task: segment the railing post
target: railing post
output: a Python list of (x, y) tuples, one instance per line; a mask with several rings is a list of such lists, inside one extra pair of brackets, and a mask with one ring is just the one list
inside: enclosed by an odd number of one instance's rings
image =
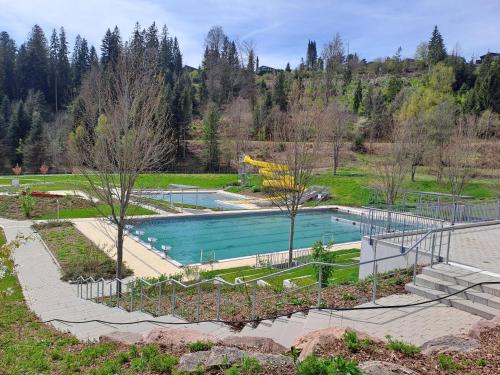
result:
[(318, 281), (317, 300), (317, 307), (320, 308), (321, 306), (321, 298), (322, 280), (322, 265), (319, 266)]
[(435, 245), (435, 241), (436, 235), (434, 231), (433, 234), (431, 245), (431, 261), (430, 266), (432, 269), (434, 261)]
[(157, 313), (158, 317), (160, 315), (161, 305), (162, 289), (162, 285), (160, 282), (159, 287), (158, 298)]
[(252, 301), (251, 319), (254, 320), (256, 319), (256, 307), (257, 289), (257, 282), (255, 282), (253, 286)]
[(404, 216), (403, 224), (402, 239), (401, 248), (400, 252), (403, 253), (404, 251), (405, 232), (406, 222), (406, 216)]
[(377, 271), (378, 273), (377, 264), (377, 251), (376, 253), (377, 247), (377, 242), (375, 242), (373, 248), (374, 253), (373, 264), (372, 277), (373, 275), (372, 295), (372, 303), (375, 303), (376, 299), (377, 285)]
[(97, 282), (97, 291), (96, 302), (99, 303), (100, 287), (100, 282)]
[(216, 320), (218, 321), (220, 320), (220, 316), (221, 298), (221, 285), (218, 281), (217, 285), (216, 304)]
[(110, 281), (109, 288), (109, 306), (112, 306), (112, 284)]
[(196, 316), (196, 319), (199, 323), (200, 319), (200, 315), (201, 297), (201, 287), (199, 284), (197, 287), (198, 298), (197, 296)]
[(144, 303), (143, 288), (143, 281), (144, 280), (140, 279), (140, 311), (143, 311), (144, 307)]
[[(130, 292), (130, 303), (129, 310), (132, 311), (133, 311), (133, 300), (134, 296), (135, 288), (136, 283), (134, 279), (133, 284), (133, 285)], [(130, 283), (129, 284), (130, 286)]]
[(419, 246), (416, 246), (415, 253), (415, 258), (413, 270), (413, 278), (412, 276), (413, 285), (416, 285), (416, 275), (418, 260), (418, 254)]
[(447, 249), (446, 260), (446, 264), (450, 263), (449, 262), (450, 245), (451, 241), (451, 228), (448, 232), (448, 238)]
[(88, 292), (88, 280), (86, 283), (86, 300), (88, 300), (89, 293)]
[(176, 284), (173, 282), (171, 282), (172, 289), (171, 302), (171, 312), (173, 316), (175, 314), (176, 296)]
[(440, 238), (439, 242), (439, 247), (438, 262), (442, 261), (441, 260), (442, 243), (443, 239), (443, 228), (444, 224), (445, 223), (441, 222)]

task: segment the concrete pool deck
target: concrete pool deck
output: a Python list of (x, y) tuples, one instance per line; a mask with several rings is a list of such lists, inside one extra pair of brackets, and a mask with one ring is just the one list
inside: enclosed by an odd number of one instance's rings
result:
[[(133, 270), (136, 277), (156, 277), (164, 274), (167, 275), (182, 273), (184, 268), (177, 265), (161, 257), (141, 243), (129, 236), (125, 236), (124, 241), (123, 257), (124, 261)], [(71, 220), (75, 225), (75, 227), (95, 244), (106, 251), (111, 258), (116, 259), (115, 241), (116, 237), (116, 230), (114, 226), (99, 219), (75, 219)], [(256, 255), (250, 255), (245, 257), (223, 260), (216, 262), (211, 265), (205, 265), (199, 266), (203, 270), (213, 270), (224, 269), (243, 266), (252, 266), (256, 264)], [(345, 243), (332, 246), (332, 251), (354, 248), (360, 248), (361, 243), (357, 241), (355, 242)], [(172, 215), (152, 216), (147, 217), (151, 219), (156, 219), (162, 217), (192, 217), (195, 215), (189, 214), (170, 214)], [(212, 216), (220, 216), (237, 213), (239, 211), (232, 211), (230, 212), (213, 212)], [(258, 212), (276, 212), (276, 209), (268, 209), (266, 210), (258, 210)], [(321, 207), (324, 208), (337, 208), (337, 206)], [(248, 211), (240, 211), (248, 214)]]

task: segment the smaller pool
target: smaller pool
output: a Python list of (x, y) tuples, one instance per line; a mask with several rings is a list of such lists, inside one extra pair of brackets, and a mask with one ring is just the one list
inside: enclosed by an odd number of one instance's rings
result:
[(184, 191), (182, 192), (173, 192), (157, 193), (147, 194), (151, 198), (181, 204), (186, 204), (205, 207), (214, 209), (215, 208), (226, 210), (231, 210), (242, 209), (236, 204), (231, 204), (230, 201), (235, 201), (243, 199), (236, 195), (219, 192), (208, 192)]

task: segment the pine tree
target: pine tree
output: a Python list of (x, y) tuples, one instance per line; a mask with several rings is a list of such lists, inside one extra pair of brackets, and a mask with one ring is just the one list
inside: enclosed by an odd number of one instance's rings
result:
[(121, 53), (122, 45), (121, 38), (119, 30), (116, 25), (112, 33), (109, 27), (102, 41), (101, 50), (101, 61), (103, 65), (116, 61), (118, 57)]
[(63, 27), (61, 27), (59, 33), (59, 39), (58, 62), (58, 93), (59, 103), (63, 106), (67, 104), (71, 99), (70, 95), (71, 89), (71, 70), (70, 63), (68, 57), (68, 44), (65, 31)]
[(134, 56), (141, 56), (144, 54), (145, 48), (145, 31), (141, 30), (140, 25), (138, 22), (136, 22), (130, 43), (130, 50)]
[(284, 72), (280, 71), (277, 76), (275, 80), (273, 96), (274, 102), (277, 106), (278, 105), (281, 111), (286, 111), (287, 107), (287, 95), (285, 89), (285, 77)]
[(54, 103), (54, 107), (57, 112), (58, 109), (58, 83), (58, 53), (60, 48), (58, 35), (55, 29), (53, 29), (50, 40), (49, 51), (49, 80), (50, 92), (48, 98), (48, 102)]
[(354, 93), (353, 104), (353, 111), (356, 113), (358, 113), (362, 100), (362, 89), (361, 80), (358, 80), (356, 88)]
[(95, 47), (92, 45), (89, 52), (89, 59), (90, 65), (91, 67), (98, 66), (99, 62), (99, 60)]
[(17, 87), (16, 80), (16, 46), (14, 40), (10, 38), (9, 34), (6, 32), (1, 32), (0, 35), (0, 95), (6, 95), (11, 100), (17, 97), (16, 88)]
[(306, 68), (309, 69), (316, 69), (317, 65), (317, 55), (316, 42), (314, 41), (309, 40), (308, 43), (307, 51), (306, 56)]
[(429, 42), (428, 51), (429, 60), (432, 65), (436, 64), (436, 63), (445, 59), (447, 55), (444, 43), (442, 36), (439, 31), (437, 25), (436, 25), (433, 31), (432, 36)]
[(76, 35), (75, 44), (73, 51), (72, 58), (72, 67), (73, 81), (74, 87), (79, 88), (83, 77), (88, 70), (89, 70), (91, 66), (89, 53), (88, 46), (86, 39), (80, 37), (80, 35)]
[(23, 102), (19, 101), (14, 106), (10, 120), (7, 138), (8, 152), (8, 156), (12, 165), (22, 162), (22, 154), (19, 148), (22, 144), (22, 142), (28, 133), (31, 126), (31, 119), (25, 108)]
[(210, 105), (206, 116), (203, 123), (203, 138), (205, 145), (205, 153), (204, 157), (205, 167), (207, 171), (214, 171), (218, 170), (219, 166), (220, 153), (219, 150), (219, 137), (218, 133), (219, 119), (219, 114), (214, 104)]
[(291, 69), (290, 64), (291, 63), (287, 62), (285, 70), (287, 72), (291, 72)]
[(37, 91), (41, 91), (45, 97), (50, 97), (49, 90), (49, 55), (48, 44), (43, 31), (40, 26), (36, 25), (33, 28), (27, 41), (20, 49), (18, 56), (18, 72), (20, 91), (21, 96), (25, 97), (30, 89)]
[(31, 128), (29, 133), (21, 148), (22, 151), (23, 165), (27, 170), (34, 172), (45, 162), (45, 149), (42, 137), (43, 136), (42, 119), (39, 112), (33, 112), (31, 123)]
[(147, 49), (152, 49), (156, 51), (159, 47), (158, 32), (158, 30), (155, 24), (155, 22), (153, 22), (153, 24), (148, 28), (146, 33), (145, 36), (145, 44)]
[(181, 74), (183, 69), (182, 54), (181, 54), (177, 38), (175, 37), (174, 37), (172, 49), (173, 59), (173, 72), (179, 77)]

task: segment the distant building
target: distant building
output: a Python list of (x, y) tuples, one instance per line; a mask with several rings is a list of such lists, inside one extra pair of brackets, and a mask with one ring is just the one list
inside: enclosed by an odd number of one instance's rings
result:
[(484, 55), (480, 56), (480, 59), (476, 60), (476, 64), (481, 64), (485, 59), (489, 58), (493, 59), (497, 59), (500, 58), (500, 53), (489, 52)]
[(267, 66), (259, 66), (257, 73), (257, 74), (262, 75), (268, 73), (273, 73), (281, 71), (281, 69), (278, 69)]

